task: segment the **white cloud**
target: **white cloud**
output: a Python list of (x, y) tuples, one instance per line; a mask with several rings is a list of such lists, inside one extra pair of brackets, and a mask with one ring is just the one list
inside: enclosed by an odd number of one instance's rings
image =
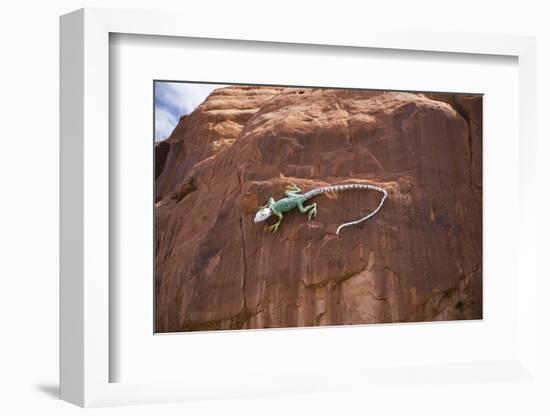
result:
[(178, 82), (155, 82), (155, 140), (161, 140), (168, 137), (177, 124), (179, 118), (192, 112), (197, 106), (201, 104), (214, 89), (223, 87), (226, 85), (212, 84), (197, 84)]
[(171, 133), (177, 124), (178, 118), (174, 116), (167, 110), (163, 108), (156, 106), (155, 109), (155, 140), (162, 140), (168, 137)]

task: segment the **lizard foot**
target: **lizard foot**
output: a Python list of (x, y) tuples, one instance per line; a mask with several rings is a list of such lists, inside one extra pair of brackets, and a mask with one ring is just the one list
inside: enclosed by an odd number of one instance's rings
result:
[(315, 218), (316, 217), (318, 213), (317, 211), (316, 204), (315, 204), (312, 209), (309, 210), (308, 215), (308, 220), (311, 220), (312, 216)]
[(268, 227), (268, 230), (272, 232), (272, 233), (276, 233), (279, 227), (280, 223), (278, 222)]

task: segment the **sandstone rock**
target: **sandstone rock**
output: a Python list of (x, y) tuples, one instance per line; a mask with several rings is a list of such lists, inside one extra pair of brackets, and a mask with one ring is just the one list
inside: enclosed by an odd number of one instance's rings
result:
[(164, 168), (167, 156), (170, 148), (170, 144), (168, 140), (163, 141), (155, 144), (155, 179), (158, 179)]
[[(481, 253), (482, 247), (481, 174), (481, 96), (322, 89), (249, 87), (231, 87), (215, 90), (191, 115), (182, 119), (170, 137), (168, 152), (156, 183), (156, 321), (156, 332), (199, 330), (261, 328), (481, 318)], [(338, 224), (364, 216), (378, 204), (381, 196), (375, 192), (355, 191), (317, 196), (319, 216), (311, 221), (297, 210), (286, 214), (277, 235), (265, 232), (263, 225), (252, 222), (258, 206), (265, 203), (270, 196), (279, 199), (289, 183), (297, 183), (304, 191), (334, 183), (374, 183), (387, 189), (390, 196), (379, 213), (368, 221), (335, 234)]]

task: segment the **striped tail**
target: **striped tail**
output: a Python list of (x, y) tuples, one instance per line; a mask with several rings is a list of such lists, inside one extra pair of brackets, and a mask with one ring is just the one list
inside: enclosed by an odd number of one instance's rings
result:
[(379, 192), (383, 194), (382, 198), (378, 206), (370, 213), (366, 216), (357, 220), (345, 223), (340, 225), (337, 229), (336, 234), (338, 235), (341, 229), (345, 227), (358, 224), (367, 220), (375, 215), (381, 208), (384, 202), (388, 195), (387, 191), (380, 187), (374, 185), (366, 184), (343, 184), (341, 185), (337, 185), (318, 188), (310, 191), (304, 194), (304, 198), (307, 200), (311, 198), (320, 194), (331, 192), (340, 192), (344, 191), (357, 189), (364, 190), (373, 190)]

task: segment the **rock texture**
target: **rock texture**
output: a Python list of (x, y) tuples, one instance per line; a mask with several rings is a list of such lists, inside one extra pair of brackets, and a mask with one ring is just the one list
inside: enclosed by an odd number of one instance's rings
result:
[[(156, 332), (402, 322), (482, 318), (481, 262), (482, 254), (481, 96), (322, 89), (251, 87), (230, 87), (216, 90), (191, 115), (182, 118), (167, 142), (157, 145), (156, 218), (156, 318)], [(288, 183), (296, 183), (305, 191), (324, 185), (367, 181), (386, 188), (390, 196), (379, 213), (369, 221), (344, 229), (339, 237), (335, 233), (338, 224), (363, 216), (377, 206), (380, 196), (377, 192), (353, 191), (316, 197), (319, 214), (312, 222), (297, 211), (286, 214), (277, 235), (266, 232), (264, 225), (252, 222), (258, 206), (264, 204), (270, 196), (279, 199)]]

